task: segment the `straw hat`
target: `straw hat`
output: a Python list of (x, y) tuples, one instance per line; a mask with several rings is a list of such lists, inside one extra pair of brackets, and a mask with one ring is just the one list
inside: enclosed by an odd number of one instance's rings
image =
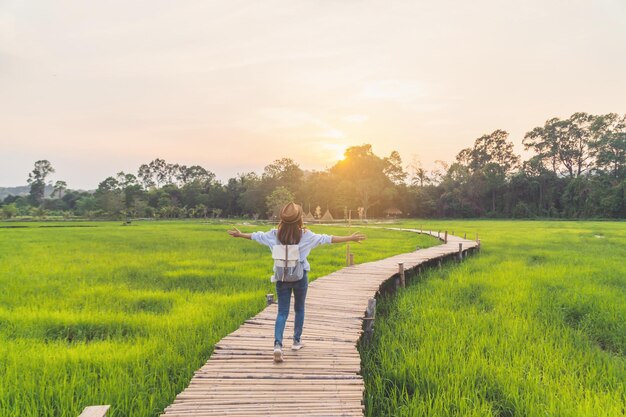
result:
[(280, 214), (280, 218), (283, 223), (289, 224), (298, 222), (303, 216), (303, 211), (301, 206), (292, 202), (290, 202), (281, 209)]

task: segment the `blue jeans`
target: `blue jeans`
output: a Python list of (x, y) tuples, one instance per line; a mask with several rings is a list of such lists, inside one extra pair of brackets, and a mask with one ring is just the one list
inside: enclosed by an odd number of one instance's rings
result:
[(294, 295), (294, 308), (295, 312), (294, 333), (293, 339), (296, 342), (300, 341), (303, 329), (305, 301), (308, 287), (308, 271), (304, 271), (303, 278), (295, 282), (276, 282), (276, 289), (278, 300), (278, 312), (275, 324), (275, 344), (282, 346), (284, 329), (289, 314), (292, 290)]

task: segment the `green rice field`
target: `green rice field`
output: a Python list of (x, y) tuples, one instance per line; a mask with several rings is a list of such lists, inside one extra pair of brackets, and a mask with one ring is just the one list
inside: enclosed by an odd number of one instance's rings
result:
[[(137, 222), (125, 227), (118, 222), (34, 223), (0, 223), (0, 407), (0, 416), (31, 417), (53, 416), (76, 417), (86, 405), (111, 404), (110, 417), (156, 417), (188, 383), (194, 371), (208, 359), (215, 343), (265, 307), (265, 294), (274, 291), (270, 282), (271, 262), (268, 249), (254, 242), (227, 236), (228, 224), (182, 222)], [(375, 260), (438, 243), (435, 239), (402, 232), (373, 229), (365, 231), (369, 239), (360, 245), (350, 245), (357, 263)], [(313, 269), (311, 280), (345, 266), (345, 248), (344, 244), (319, 247), (309, 257)], [(317, 233), (348, 234), (347, 228), (312, 226)], [(242, 231), (269, 230), (268, 225), (238, 225)]]
[(467, 258), (462, 264), (447, 262), (441, 270), (434, 269), (411, 279), (408, 288), (379, 302), (374, 336), (371, 345), (361, 347), (366, 385), (366, 416), (390, 416), (579, 417), (626, 416), (626, 222), (467, 221), (437, 222), (403, 222), (406, 227), (422, 227), (434, 230), (455, 230), (458, 236), (466, 232), (473, 238), (478, 231), (482, 246), (481, 254)]

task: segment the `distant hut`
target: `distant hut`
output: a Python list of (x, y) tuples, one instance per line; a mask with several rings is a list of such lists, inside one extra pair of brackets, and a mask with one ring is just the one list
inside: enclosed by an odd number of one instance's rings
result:
[(310, 211), (304, 215), (303, 218), (304, 221), (309, 222), (315, 221), (315, 218), (311, 212)]
[(389, 218), (396, 218), (401, 215), (402, 215), (402, 211), (397, 208), (394, 207), (390, 208), (389, 208), (384, 211), (386, 217)]
[(329, 210), (327, 209), (325, 213), (321, 218), (321, 220), (326, 221), (333, 221), (334, 219)]

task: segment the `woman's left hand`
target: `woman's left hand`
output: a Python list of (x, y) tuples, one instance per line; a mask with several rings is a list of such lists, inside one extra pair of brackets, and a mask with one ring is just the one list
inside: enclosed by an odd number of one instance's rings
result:
[(359, 232), (356, 232), (351, 235), (352, 240), (358, 243), (362, 242), (361, 241), (366, 239), (366, 236)]

